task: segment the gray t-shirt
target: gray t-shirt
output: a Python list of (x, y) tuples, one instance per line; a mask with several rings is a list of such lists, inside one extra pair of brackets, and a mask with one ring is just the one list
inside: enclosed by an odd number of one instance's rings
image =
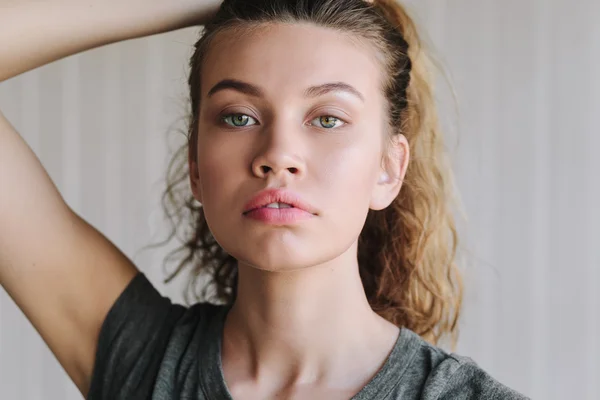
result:
[[(232, 399), (224, 380), (220, 357), (221, 335), (227, 307), (201, 303), (189, 307), (173, 304), (156, 290), (143, 274), (139, 273), (124, 290), (110, 310), (101, 328), (88, 400), (172, 400), (209, 400)], [(471, 399), (526, 399), (526, 397), (499, 383), (475, 364), (471, 359), (448, 353), (427, 343), (410, 330), (402, 329), (397, 342), (381, 369), (372, 379), (352, 400)]]

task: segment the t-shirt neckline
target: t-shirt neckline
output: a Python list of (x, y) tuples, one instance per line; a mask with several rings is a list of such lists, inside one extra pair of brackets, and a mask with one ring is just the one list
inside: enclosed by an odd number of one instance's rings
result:
[[(385, 399), (390, 392), (401, 382), (419, 348), (419, 337), (411, 331), (405, 328), (401, 328), (398, 337), (390, 353), (381, 368), (361, 390), (349, 400), (362, 400)], [(210, 326), (209, 339), (205, 343), (203, 360), (199, 369), (201, 387), (208, 399), (214, 397), (226, 400), (233, 400), (232, 396), (227, 387), (222, 366), (221, 351), (225, 319), (231, 306), (223, 306)]]

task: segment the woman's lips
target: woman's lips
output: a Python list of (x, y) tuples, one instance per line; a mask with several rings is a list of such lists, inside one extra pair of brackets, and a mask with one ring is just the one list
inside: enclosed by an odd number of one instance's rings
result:
[(300, 195), (289, 190), (275, 189), (267, 189), (256, 194), (244, 207), (244, 213), (275, 203), (283, 203), (291, 206), (294, 208), (302, 210), (308, 213), (316, 215), (317, 214), (315, 210), (312, 206), (302, 199)]
[[(277, 189), (267, 189), (258, 193), (245, 205), (243, 216), (266, 223), (280, 225), (291, 224), (314, 217), (317, 213), (313, 207), (301, 198), (299, 194), (287, 190)], [(278, 208), (272, 205), (279, 202)]]
[(269, 224), (281, 225), (292, 224), (308, 219), (313, 218), (313, 214), (299, 208), (292, 207), (290, 208), (276, 208), (260, 207), (244, 213), (244, 216), (249, 218)]

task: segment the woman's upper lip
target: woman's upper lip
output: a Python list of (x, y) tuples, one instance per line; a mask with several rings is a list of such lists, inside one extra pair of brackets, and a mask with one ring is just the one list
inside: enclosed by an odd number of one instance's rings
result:
[(308, 203), (302, 199), (300, 195), (289, 190), (275, 189), (266, 189), (256, 194), (244, 207), (244, 213), (248, 212), (252, 210), (266, 206), (272, 203), (284, 203), (316, 215), (316, 210)]

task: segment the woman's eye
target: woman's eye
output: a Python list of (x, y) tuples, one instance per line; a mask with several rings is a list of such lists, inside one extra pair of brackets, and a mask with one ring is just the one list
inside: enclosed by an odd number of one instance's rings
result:
[(320, 126), (320, 127), (329, 129), (338, 127), (344, 124), (344, 122), (338, 118), (331, 116), (321, 116), (312, 120), (311, 123), (313, 125)]
[(222, 120), (226, 123), (231, 126), (237, 127), (241, 127), (255, 125), (257, 121), (253, 118), (247, 115), (243, 114), (230, 114), (223, 117)]

